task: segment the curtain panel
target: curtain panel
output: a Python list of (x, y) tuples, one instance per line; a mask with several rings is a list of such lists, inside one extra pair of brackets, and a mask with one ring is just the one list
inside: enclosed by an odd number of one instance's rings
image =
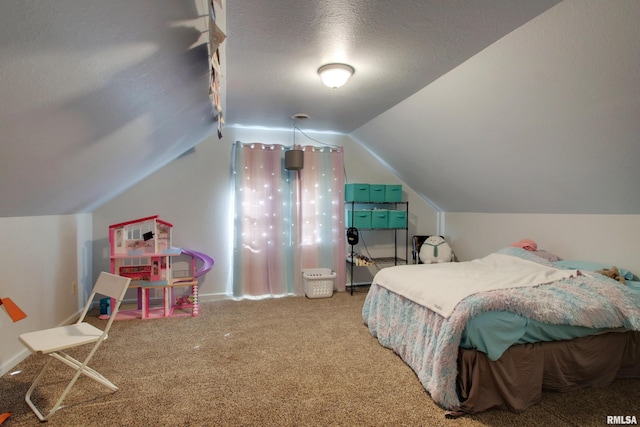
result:
[(304, 146), (304, 168), (299, 171), (288, 171), (284, 169), (284, 154), (288, 147), (276, 144), (246, 143), (236, 142), (233, 151), (234, 199), (234, 223), (233, 296), (237, 298), (294, 295), (304, 295), (302, 269), (322, 267), (336, 271), (335, 288), (342, 292), (345, 288), (345, 258), (346, 254), (344, 232), (344, 167), (342, 147), (318, 147)]

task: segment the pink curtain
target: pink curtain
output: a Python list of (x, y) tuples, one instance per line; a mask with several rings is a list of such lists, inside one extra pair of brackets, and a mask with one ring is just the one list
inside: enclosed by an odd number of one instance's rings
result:
[(268, 145), (257, 143), (246, 144), (237, 142), (233, 149), (234, 197), (234, 264), (233, 295), (238, 298), (292, 295), (304, 295), (302, 268), (328, 267), (338, 273), (335, 282), (337, 290), (345, 290), (344, 192), (344, 168), (342, 147), (324, 148), (304, 147), (304, 168), (299, 171), (288, 171), (284, 169), (284, 153), (287, 148), (281, 145)]
[(346, 252), (345, 247), (344, 168), (342, 147), (317, 147), (305, 146), (304, 151), (304, 167), (299, 173), (299, 195), (298, 220), (301, 227), (301, 234), (299, 244), (302, 268), (329, 267), (337, 273), (335, 284), (337, 290), (345, 291), (345, 266)]

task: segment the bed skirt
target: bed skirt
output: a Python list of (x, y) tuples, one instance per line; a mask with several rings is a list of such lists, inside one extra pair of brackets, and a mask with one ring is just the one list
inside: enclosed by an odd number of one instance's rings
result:
[(629, 331), (605, 333), (578, 338), (566, 341), (555, 341), (511, 346), (497, 361), (492, 361), (483, 353), (475, 350), (460, 348), (458, 356), (458, 373), (457, 384), (461, 406), (447, 413), (448, 418), (481, 412), (491, 408), (498, 408), (519, 412), (541, 401), (543, 390), (564, 392), (588, 387), (602, 387), (610, 384), (617, 379), (640, 379), (640, 332)]

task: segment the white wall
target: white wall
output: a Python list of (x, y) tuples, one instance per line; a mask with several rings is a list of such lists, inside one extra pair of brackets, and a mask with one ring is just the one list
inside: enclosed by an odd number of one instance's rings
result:
[[(0, 308), (0, 334), (2, 341), (0, 348), (0, 375), (2, 375), (30, 354), (19, 341), (18, 336), (24, 332), (48, 328), (69, 323), (76, 318), (93, 285), (91, 278), (91, 214), (73, 215), (32, 217), (0, 218), (0, 233), (3, 243), (0, 247), (0, 296), (11, 298), (27, 315), (26, 319), (13, 323), (3, 308)], [(73, 282), (78, 282), (78, 293), (73, 292)]]
[(403, 185), (403, 201), (409, 201), (409, 235), (420, 234), (436, 234), (438, 230), (438, 213), (427, 201), (410, 188), (393, 173), (385, 162), (377, 158), (359, 143), (349, 139), (350, 143), (345, 145), (344, 149), (347, 172), (347, 182), (352, 183), (397, 184)]
[[(231, 149), (234, 141), (293, 144), (292, 130), (275, 130), (224, 128), (222, 141), (215, 137), (205, 141), (152, 175), (94, 211), (93, 218), (94, 252), (93, 265), (95, 278), (100, 270), (109, 270), (108, 249), (108, 225), (147, 216), (156, 215), (173, 224), (173, 245), (203, 252), (215, 258), (215, 266), (202, 280), (200, 286), (200, 296), (204, 299), (227, 297), (227, 288), (231, 282), (232, 228), (231, 183)], [(393, 183), (398, 182), (383, 165), (347, 136), (335, 134), (304, 132), (321, 143), (344, 146), (347, 177), (352, 182)], [(435, 213), (425, 203), (408, 190), (406, 195), (410, 200), (410, 220), (412, 229), (430, 231), (435, 229)], [(296, 143), (306, 145), (321, 145), (297, 132)]]
[[(439, 213), (424, 199), (410, 188), (393, 173), (385, 162), (379, 159), (359, 143), (354, 141), (344, 147), (347, 172), (347, 183), (398, 184), (403, 185), (403, 201), (409, 201), (408, 230), (407, 237), (404, 232), (398, 231), (396, 235), (398, 242), (398, 256), (402, 258), (406, 255), (411, 263), (412, 244), (411, 240), (413, 235), (437, 234), (439, 229)], [(354, 248), (354, 251), (369, 257), (388, 257), (394, 255), (393, 238), (393, 231), (360, 231), (360, 244)], [(375, 265), (368, 267), (354, 267), (354, 283), (370, 283), (373, 277), (381, 266)], [(404, 246), (405, 241), (409, 241), (406, 252)]]
[(578, 259), (586, 261), (597, 261), (629, 269), (638, 275), (640, 271), (640, 258), (638, 248), (640, 240), (640, 215), (584, 215), (562, 214), (495, 214), (473, 213), (445, 213), (445, 233), (459, 259), (465, 261), (481, 257), (523, 238), (530, 238), (538, 244), (538, 248), (554, 253), (564, 259)]

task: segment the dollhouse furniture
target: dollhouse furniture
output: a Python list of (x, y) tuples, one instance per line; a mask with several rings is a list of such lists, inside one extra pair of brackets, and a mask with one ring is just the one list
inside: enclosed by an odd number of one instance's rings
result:
[[(116, 224), (109, 226), (110, 256), (111, 273), (130, 278), (131, 282), (130, 288), (137, 289), (137, 309), (120, 311), (118, 317), (122, 319), (133, 318), (147, 319), (178, 316), (199, 316), (198, 289), (198, 277), (204, 274), (213, 267), (213, 259), (203, 253), (172, 247), (172, 224), (162, 220), (157, 215)], [(172, 258), (184, 254), (191, 256), (191, 269), (189, 274), (178, 277), (172, 266)], [(162, 290), (162, 306), (151, 306), (151, 295), (154, 289)], [(176, 288), (189, 288), (189, 295), (176, 297)], [(196, 271), (195, 262), (196, 258), (202, 262), (202, 267)]]
[[(21, 334), (18, 339), (34, 354), (47, 355), (51, 357), (26, 393), (25, 400), (40, 421), (47, 421), (61, 406), (62, 402), (81, 374), (83, 374), (115, 391), (119, 388), (101, 374), (87, 365), (101, 344), (106, 338), (120, 306), (131, 280), (130, 278), (115, 275), (102, 271), (97, 281), (79, 319), (75, 324)], [(76, 371), (73, 377), (53, 406), (45, 416), (31, 400), (32, 393), (54, 360), (59, 360)], [(97, 294), (105, 295), (112, 299), (112, 314), (103, 330), (83, 321)], [(63, 351), (88, 344), (94, 345), (83, 361), (77, 360)]]

